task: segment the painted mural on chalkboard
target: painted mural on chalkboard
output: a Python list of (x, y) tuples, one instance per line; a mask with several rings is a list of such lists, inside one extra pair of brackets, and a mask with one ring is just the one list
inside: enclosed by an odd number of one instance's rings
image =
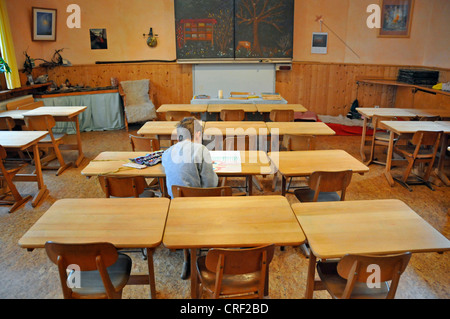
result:
[(235, 0), (235, 58), (292, 58), (293, 48), (293, 28), (294, 0)]
[(176, 43), (177, 55), (177, 59), (209, 59), (234, 58), (234, 0), (175, 0)]

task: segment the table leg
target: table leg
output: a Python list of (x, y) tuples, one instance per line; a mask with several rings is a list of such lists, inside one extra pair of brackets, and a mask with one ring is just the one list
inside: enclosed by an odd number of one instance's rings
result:
[(367, 117), (364, 117), (362, 131), (361, 143), (360, 148), (360, 152), (363, 163), (364, 162), (366, 161), (366, 157), (364, 151), (365, 141), (366, 137), (367, 125)]
[(385, 176), (388, 182), (391, 187), (394, 186), (394, 180), (391, 174), (391, 170), (393, 151), (393, 143), (395, 134), (392, 130), (390, 133), (390, 138), (388, 148), (387, 158), (385, 170)]
[(286, 194), (286, 176), (282, 175), (281, 190), (282, 197), (283, 196), (287, 195)]
[(450, 186), (450, 181), (444, 171), (445, 167), (445, 162), (446, 152), (448, 145), (448, 134), (444, 134), (442, 138), (441, 149), (441, 153), (440, 155), (437, 169), (435, 171), (436, 175), (443, 181), (446, 186)]
[(198, 292), (198, 277), (196, 265), (197, 254), (197, 250), (196, 248), (192, 248), (191, 250), (190, 248), (191, 258), (191, 275), (190, 273), (191, 281), (191, 298), (195, 299), (199, 299)]
[(33, 147), (34, 158), (35, 170), (36, 179), (38, 186), (39, 191), (38, 192), (35, 196), (32, 201), (32, 206), (35, 207), (39, 204), (40, 201), (44, 198), (47, 193), (48, 195), (48, 190), (43, 180), (42, 170), (38, 147), (37, 142)]
[(312, 299), (313, 297), (314, 288), (315, 282), (315, 274), (316, 260), (316, 256), (311, 252), (310, 254), (309, 261), (307, 277), (306, 290), (305, 295), (305, 299)]
[(78, 157), (76, 161), (75, 162), (75, 166), (78, 167), (79, 167), (84, 158), (84, 155), (82, 149), (82, 143), (81, 138), (79, 120), (77, 115), (75, 118), (76, 131), (77, 145), (78, 153)]
[(156, 287), (154, 269), (154, 265), (153, 258), (154, 248), (147, 248), (147, 258), (148, 268), (148, 272), (150, 287), (150, 296), (152, 299), (156, 299)]

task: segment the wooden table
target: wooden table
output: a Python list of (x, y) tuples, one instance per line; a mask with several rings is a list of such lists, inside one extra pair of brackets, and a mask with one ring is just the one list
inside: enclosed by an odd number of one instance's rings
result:
[(56, 106), (52, 107), (41, 107), (31, 110), (16, 110), (8, 111), (0, 113), (0, 117), (9, 116), (16, 120), (23, 120), (25, 115), (52, 115), (55, 119), (55, 121), (64, 122), (75, 122), (77, 144), (73, 145), (67, 144), (61, 144), (59, 149), (66, 150), (78, 150), (78, 157), (75, 162), (75, 166), (79, 167), (84, 158), (84, 155), (82, 149), (82, 145), (78, 115), (85, 111), (88, 108), (85, 106), (78, 106), (74, 107), (62, 106)]
[(171, 202), (163, 240), (163, 245), (170, 249), (191, 249), (191, 296), (197, 299), (197, 278), (196, 263), (197, 249), (202, 248), (227, 247), (252, 247), (270, 244), (275, 244), (280, 246), (299, 245), (305, 242), (304, 235), (295, 218), (288, 201), (283, 196), (264, 196), (242, 197), (230, 197), (190, 198), (175, 198)]
[(345, 151), (341, 150), (314, 150), (310, 151), (298, 151), (276, 152), (271, 152), (268, 154), (273, 164), (278, 168), (278, 172), (282, 175), (282, 195), (286, 195), (286, 178), (293, 177), (305, 177), (309, 176), (316, 171), (334, 171), (351, 170), (355, 173), (363, 174), (369, 171), (369, 168)]
[(176, 112), (180, 112), (203, 113), (207, 111), (207, 105), (197, 104), (199, 105), (189, 104), (163, 104), (158, 108), (156, 112), (161, 113), (176, 111)]
[(450, 123), (448, 122), (441, 122), (419, 121), (381, 121), (380, 126), (390, 131), (390, 137), (388, 149), (387, 159), (385, 171), (385, 176), (390, 186), (394, 186), (395, 183), (391, 173), (392, 164), (398, 161), (392, 159), (393, 155), (394, 141), (396, 135), (409, 134), (413, 134), (420, 130), (429, 131), (443, 131), (445, 135), (450, 134), (450, 125), (444, 123)]
[(269, 113), (273, 110), (292, 110), (295, 112), (306, 112), (308, 111), (303, 105), (299, 104), (256, 104), (257, 109), (259, 113)]
[(300, 135), (325, 136), (336, 135), (335, 131), (330, 128), (329, 126), (322, 122), (267, 122), (266, 124), (268, 128), (271, 135), (278, 135), (282, 136), (285, 135)]
[(148, 259), (148, 275), (132, 275), (128, 284), (146, 284), (150, 283), (151, 297), (156, 299), (156, 293), (153, 263), (153, 251), (159, 246), (162, 241), (167, 214), (170, 201), (165, 198), (142, 198), (136, 199), (112, 198), (96, 198), (94, 199), (63, 199), (56, 202), (27, 232), (19, 241), (19, 246), (31, 250), (37, 248), (44, 248), (46, 241), (52, 241), (60, 243), (76, 243), (107, 242), (112, 243), (117, 249), (132, 248), (146, 248)]
[(450, 241), (431, 226), (403, 202), (395, 199), (387, 200), (372, 200), (293, 204), (292, 208), (307, 238), (311, 251), (308, 272), (307, 285), (305, 297), (312, 299), (314, 288), (318, 288), (318, 284), (314, 281), (316, 258), (325, 259), (341, 258), (347, 254), (369, 254), (382, 255), (409, 252), (413, 253), (426, 252), (438, 252), (450, 250)]
[[(44, 183), (41, 166), (40, 158), (37, 143), (48, 134), (46, 131), (0, 131), (0, 143), (6, 150), (19, 151), (23, 151), (31, 147), (33, 151), (35, 170), (34, 174), (16, 174), (13, 181), (30, 182), (37, 182), (38, 188), (38, 192), (34, 197), (32, 201), (32, 206), (36, 207), (49, 191)], [(18, 202), (11, 207), (10, 214), (20, 207), (23, 203)]]
[[(123, 164), (129, 162), (129, 159), (144, 156), (149, 152), (102, 152), (81, 171), (82, 176), (91, 177), (102, 175), (110, 175), (126, 177), (132, 177), (141, 176), (147, 178), (158, 178), (160, 182), (164, 185), (163, 190), (163, 196), (166, 196), (167, 192), (165, 188), (165, 172), (164, 167), (160, 164), (142, 169), (123, 167)], [(251, 180), (254, 175), (264, 175), (273, 174), (270, 160), (265, 152), (261, 151), (241, 151), (241, 172), (224, 172), (218, 171), (217, 175), (221, 177), (246, 177), (248, 186), (248, 195), (252, 195), (252, 185)]]

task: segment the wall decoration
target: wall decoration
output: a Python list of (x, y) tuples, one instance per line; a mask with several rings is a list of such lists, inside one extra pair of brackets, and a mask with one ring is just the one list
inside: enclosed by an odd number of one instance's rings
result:
[(318, 32), (313, 32), (312, 44), (312, 48), (311, 53), (316, 54), (327, 54), (328, 40), (328, 33)]
[(293, 43), (293, 26), (294, 0), (175, 0), (176, 39), (177, 57), (178, 61), (191, 60), (239, 60), (292, 59)]
[(106, 29), (90, 29), (90, 36), (91, 48), (92, 50), (101, 49), (107, 49), (107, 36)]
[(215, 59), (234, 58), (233, 42), (234, 14), (234, 0), (175, 0), (176, 39), (177, 59)]
[(49, 9), (32, 7), (33, 21), (33, 32), (32, 37), (33, 41), (56, 41), (56, 23), (57, 9)]
[(294, 7), (294, 1), (290, 0), (235, 0), (235, 57), (238, 59), (267, 59), (292, 58), (293, 44), (293, 29)]
[(414, 4), (414, 0), (383, 0), (381, 18), (381, 27), (379, 33), (379, 37), (409, 37), (410, 35), (413, 11)]

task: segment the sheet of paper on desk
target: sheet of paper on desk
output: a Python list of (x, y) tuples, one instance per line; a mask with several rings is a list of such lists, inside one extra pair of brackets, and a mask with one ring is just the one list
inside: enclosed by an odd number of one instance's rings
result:
[(241, 159), (241, 153), (238, 151), (212, 151), (210, 152), (213, 163), (213, 168), (215, 172), (230, 173), (238, 173), (242, 172)]

